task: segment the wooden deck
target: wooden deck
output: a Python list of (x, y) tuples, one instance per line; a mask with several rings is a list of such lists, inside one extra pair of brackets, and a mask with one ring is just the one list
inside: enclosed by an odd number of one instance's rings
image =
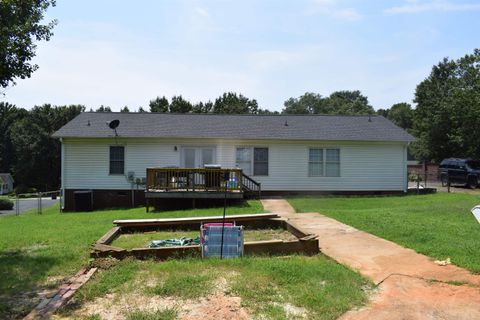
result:
[(242, 170), (237, 168), (231, 169), (217, 169), (197, 168), (193, 169), (187, 168), (147, 168), (147, 181), (145, 197), (153, 199), (157, 198), (169, 198), (173, 199), (178, 198), (201, 199), (242, 199), (244, 195), (242, 185)]

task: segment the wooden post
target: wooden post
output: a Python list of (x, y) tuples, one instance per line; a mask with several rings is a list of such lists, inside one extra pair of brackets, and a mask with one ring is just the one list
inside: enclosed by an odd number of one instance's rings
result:
[(427, 188), (427, 163), (425, 159), (424, 161), (424, 166), (423, 164), (424, 169), (423, 167), (424, 171), (424, 187)]
[(19, 197), (17, 192), (16, 196), (15, 209), (16, 216), (17, 215), (21, 214), (20, 213), (19, 205), (20, 203)]

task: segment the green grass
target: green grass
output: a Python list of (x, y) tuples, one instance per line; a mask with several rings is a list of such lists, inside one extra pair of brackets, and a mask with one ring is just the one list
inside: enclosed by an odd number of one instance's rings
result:
[[(323, 256), (308, 257), (300, 256), (289, 257), (247, 257), (240, 259), (221, 260), (217, 259), (194, 259), (172, 260), (161, 263), (153, 261), (124, 260), (114, 267), (98, 274), (77, 293), (76, 298), (80, 301), (90, 301), (98, 297), (103, 297), (108, 293), (114, 295), (114, 302), (119, 296), (133, 294), (145, 294), (147, 301), (149, 296), (175, 297), (181, 306), (186, 299), (198, 299), (219, 290), (218, 283), (223, 283), (220, 288), (227, 295), (242, 297), (242, 305), (259, 318), (270, 319), (287, 319), (284, 308), (286, 304), (305, 309), (308, 319), (334, 319), (352, 307), (361, 305), (366, 302), (367, 296), (365, 289), (371, 288), (371, 283), (349, 269)], [(117, 278), (120, 273), (122, 281)]]
[[(88, 264), (91, 245), (113, 226), (112, 221), (116, 219), (149, 218), (164, 218), (222, 215), (223, 209), (217, 208), (151, 213), (146, 213), (144, 208), (73, 213), (59, 213), (58, 206), (45, 208), (42, 215), (36, 215), (35, 210), (18, 216), (0, 217), (0, 319), (12, 317), (27, 313), (34, 302), (28, 295), (24, 298), (18, 298), (22, 294), (40, 289), (56, 287), (63, 279), (76, 273), (81, 266)], [(258, 213), (264, 211), (259, 201), (248, 201), (246, 204), (227, 208), (227, 214), (235, 214)]]
[(369, 197), (350, 197), (292, 198), (288, 200), (298, 212), (318, 212), (352, 226), (392, 241), (433, 258), (442, 260), (450, 257), (452, 262), (457, 265), (468, 269), (476, 273), (480, 273), (480, 225), (469, 211), (475, 205), (480, 204), (480, 197), (475, 195), (455, 193), (438, 193), (433, 195), (413, 196)]
[[(142, 233), (122, 234), (112, 242), (112, 246), (120, 247), (125, 249), (142, 248), (147, 247), (152, 240), (164, 240), (184, 237), (195, 238), (199, 236), (199, 231), (184, 231), (179, 230), (175, 231), (170, 231), (150, 232)], [(297, 239), (289, 232), (283, 229), (251, 229), (253, 230), (246, 229), (244, 232), (244, 241), (257, 241), (278, 239), (283, 240), (295, 240)]]
[(178, 312), (174, 309), (163, 309), (165, 310), (160, 310), (153, 312), (135, 311), (130, 313), (126, 315), (126, 320), (173, 320), (177, 319)]

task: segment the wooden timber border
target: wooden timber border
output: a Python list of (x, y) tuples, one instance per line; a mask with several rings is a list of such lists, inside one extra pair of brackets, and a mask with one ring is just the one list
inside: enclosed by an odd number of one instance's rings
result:
[[(221, 222), (222, 216), (213, 217), (202, 217), (169, 219), (114, 220), (115, 227), (111, 229), (95, 243), (91, 254), (92, 258), (98, 258), (111, 256), (120, 259), (128, 257), (133, 257), (141, 259), (152, 258), (163, 260), (171, 258), (200, 257), (201, 249), (199, 245), (157, 248), (136, 248), (128, 250), (110, 245), (121, 234), (130, 233), (169, 230), (199, 230), (202, 223)], [(293, 234), (298, 239), (289, 241), (281, 240), (253, 241), (244, 243), (244, 255), (284, 255), (295, 254), (314, 255), (319, 253), (319, 243), (316, 235), (307, 232), (291, 222), (280, 217), (276, 214), (251, 214), (249, 215), (231, 215), (226, 217), (226, 222), (234, 222), (238, 225), (242, 225), (249, 229), (282, 228)]]

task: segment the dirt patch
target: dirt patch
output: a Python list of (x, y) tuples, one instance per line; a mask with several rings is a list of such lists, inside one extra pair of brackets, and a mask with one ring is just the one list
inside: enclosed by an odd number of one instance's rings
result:
[(240, 298), (228, 295), (223, 292), (219, 292), (209, 296), (195, 300), (192, 299), (184, 300), (172, 297), (168, 297), (150, 296), (136, 292), (122, 295), (114, 294), (108, 294), (104, 297), (95, 299), (94, 301), (86, 303), (79, 309), (67, 317), (60, 317), (57, 319), (67, 319), (70, 317), (87, 317), (93, 315), (98, 315), (104, 320), (121, 320), (125, 319), (127, 314), (140, 310), (144, 312), (152, 312), (170, 309), (175, 309), (178, 313), (179, 319), (189, 320), (198, 319), (230, 319), (237, 320), (250, 319), (248, 311), (242, 307)]
[(362, 320), (373, 319), (384, 320), (407, 319), (415, 320), (432, 319), (450, 319), (461, 320), (480, 319), (480, 301), (479, 288), (466, 285), (452, 285), (444, 283), (427, 281), (416, 278), (398, 275), (390, 277), (379, 286), (379, 290), (372, 298), (370, 303), (367, 307), (357, 310), (350, 311), (343, 315), (339, 320)]
[[(108, 294), (104, 297), (98, 298), (93, 301), (82, 304), (77, 301), (73, 300), (66, 306), (67, 312), (63, 311), (64, 316), (58, 315), (57, 319), (66, 319), (78, 317), (86, 317), (94, 315), (98, 315), (103, 320), (124, 320), (128, 314), (136, 311), (149, 312), (164, 311), (162, 310), (173, 309), (177, 311), (179, 319), (187, 320), (200, 319), (214, 320), (219, 319), (226, 319), (237, 320), (252, 319), (247, 310), (241, 306), (241, 298), (230, 295), (231, 290), (228, 279), (237, 275), (237, 272), (230, 272), (225, 277), (221, 277), (216, 280), (213, 293), (205, 297), (201, 297), (197, 299), (183, 299), (172, 297), (151, 296), (140, 291), (136, 291), (128, 293), (122, 293)], [(136, 287), (141, 288), (154, 285), (154, 283), (143, 283), (137, 282)], [(74, 311), (68, 312), (69, 307)]]
[(100, 258), (94, 259), (91, 263), (91, 267), (94, 267), (105, 270), (109, 269), (117, 264), (118, 264), (119, 260), (111, 257), (106, 257), (108, 258)]

